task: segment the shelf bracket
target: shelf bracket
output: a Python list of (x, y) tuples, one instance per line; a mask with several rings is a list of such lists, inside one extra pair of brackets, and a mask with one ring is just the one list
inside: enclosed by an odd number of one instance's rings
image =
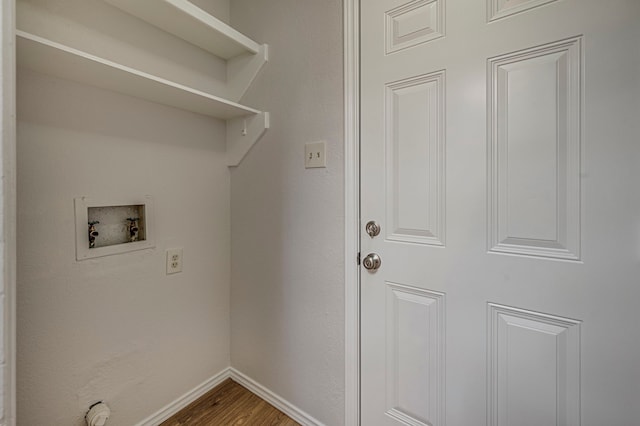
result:
[(268, 60), (268, 44), (262, 44), (257, 54), (246, 53), (227, 60), (227, 88), (226, 97), (234, 102), (238, 102), (246, 92), (261, 69)]
[(226, 129), (226, 139), (227, 165), (230, 167), (238, 166), (250, 149), (264, 134), (270, 126), (269, 112), (263, 112), (255, 115), (243, 117), (227, 120)]

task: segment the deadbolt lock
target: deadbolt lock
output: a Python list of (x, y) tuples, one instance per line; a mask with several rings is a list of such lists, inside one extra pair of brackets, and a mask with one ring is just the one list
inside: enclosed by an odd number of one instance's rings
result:
[(365, 229), (366, 233), (372, 238), (380, 234), (381, 226), (374, 221), (370, 221), (366, 224)]

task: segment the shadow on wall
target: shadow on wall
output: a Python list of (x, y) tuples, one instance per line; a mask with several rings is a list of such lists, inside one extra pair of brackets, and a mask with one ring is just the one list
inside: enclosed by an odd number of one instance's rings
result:
[[(157, 104), (155, 108), (147, 108), (150, 102), (130, 97), (127, 102), (121, 102), (123, 95), (88, 87), (84, 90), (74, 90), (77, 85), (73, 83), (25, 70), (18, 72), (18, 85), (20, 93), (17, 105), (19, 120), (41, 125), (116, 138), (148, 142), (154, 144), (164, 144), (182, 148), (213, 151), (224, 155), (226, 148), (225, 138), (206, 138), (192, 137), (194, 133), (198, 134), (211, 133), (211, 125), (216, 126), (216, 132), (225, 133), (225, 122), (220, 120)], [(56, 108), (52, 108), (45, 102), (34, 104), (30, 102), (27, 109), (21, 99), (39, 97), (46, 99), (56, 99)], [(176, 120), (187, 122), (191, 134), (184, 134), (185, 127), (175, 125)], [(96, 156), (93, 160), (96, 167), (100, 167), (100, 157)], [(27, 78), (29, 84), (20, 84)]]

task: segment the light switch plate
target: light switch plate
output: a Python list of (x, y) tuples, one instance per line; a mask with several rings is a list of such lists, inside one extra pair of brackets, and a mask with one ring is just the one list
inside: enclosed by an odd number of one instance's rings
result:
[(326, 167), (326, 141), (318, 141), (318, 142), (305, 143), (305, 168), (322, 168)]

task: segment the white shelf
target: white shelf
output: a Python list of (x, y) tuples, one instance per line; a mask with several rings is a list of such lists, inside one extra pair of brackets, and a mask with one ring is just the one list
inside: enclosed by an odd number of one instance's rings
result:
[(210, 15), (187, 0), (104, 0), (108, 3), (134, 16), (205, 50), (224, 59), (230, 59), (245, 53), (259, 54), (261, 45), (252, 40), (218, 19)]
[(233, 101), (240, 100), (268, 59), (268, 45), (260, 44), (250, 39), (227, 24), (204, 11), (187, 0), (103, 0), (107, 3), (158, 28), (205, 50), (227, 61), (227, 77), (226, 86), (217, 94)]
[(18, 65), (25, 68), (109, 90), (198, 113), (226, 120), (239, 117), (257, 115), (260, 111), (135, 69), (81, 51), (23, 31), (17, 30), (16, 34), (17, 38), (17, 53)]
[(227, 83), (217, 91), (218, 96), (94, 55), (24, 31), (16, 31), (18, 65), (24, 68), (104, 89), (113, 91), (224, 120), (227, 122), (227, 143), (226, 158), (228, 166), (237, 166), (255, 143), (262, 137), (270, 125), (269, 114), (237, 103), (242, 97), (268, 59), (268, 48), (266, 44), (260, 45), (186, 0), (104, 0), (109, 3), (132, 15), (211, 53), (227, 61)]

